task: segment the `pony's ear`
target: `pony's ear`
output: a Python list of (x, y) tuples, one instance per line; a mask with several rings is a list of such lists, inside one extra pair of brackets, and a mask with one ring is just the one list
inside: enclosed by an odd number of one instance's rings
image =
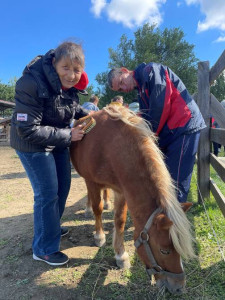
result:
[(184, 212), (186, 212), (190, 209), (193, 204), (189, 202), (185, 202), (187, 203), (181, 203), (181, 208), (182, 208)]
[(163, 214), (159, 214), (158, 217), (157, 215), (154, 221), (154, 225), (155, 223), (157, 227), (157, 230), (169, 230), (169, 229), (173, 224), (173, 223), (167, 216)]

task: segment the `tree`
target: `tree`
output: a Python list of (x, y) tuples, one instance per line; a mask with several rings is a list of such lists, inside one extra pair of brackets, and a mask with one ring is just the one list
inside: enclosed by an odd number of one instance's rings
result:
[[(184, 32), (179, 28), (160, 30), (154, 25), (145, 24), (134, 33), (134, 40), (129, 40), (126, 35), (122, 35), (120, 42), (116, 50), (109, 49), (110, 60), (108, 65), (110, 69), (116, 67), (124, 66), (131, 70), (136, 68), (141, 62), (158, 62), (166, 65), (172, 69), (183, 81), (190, 93), (194, 93), (196, 91), (197, 81), (197, 64), (198, 60), (195, 56), (193, 50), (195, 46), (184, 40)], [(103, 94), (103, 98), (110, 98), (114, 92), (110, 92), (107, 86), (107, 73), (105, 72), (96, 76), (97, 81), (101, 87), (101, 93)], [(124, 95), (125, 101), (129, 103), (135, 99), (137, 93), (133, 92)]]
[(114, 97), (115, 93), (115, 92), (112, 91), (106, 83), (107, 83), (107, 72), (103, 72), (99, 74), (97, 74), (96, 79), (96, 80), (102, 87), (102, 89), (100, 91), (100, 96), (99, 107), (101, 108), (105, 106), (110, 103), (111, 99)]
[(184, 40), (184, 33), (180, 28), (168, 29), (167, 28), (162, 32), (153, 25), (145, 24), (142, 28), (138, 29), (135, 35), (135, 44), (134, 48), (135, 54), (135, 61), (137, 65), (143, 62), (149, 62), (151, 61), (160, 63), (166, 65), (172, 69), (182, 80), (191, 94), (196, 91), (197, 83), (197, 63), (198, 61), (193, 53), (194, 45), (190, 44)]
[(110, 57), (109, 68), (112, 68), (120, 66), (126, 66), (127, 68), (131, 68), (135, 67), (133, 63), (134, 59), (134, 48), (133, 41), (128, 39), (125, 34), (121, 36), (119, 45), (118, 46), (116, 50), (114, 50), (111, 48), (109, 48), (109, 53)]
[(15, 78), (11, 80), (10, 81), (8, 84), (5, 84), (1, 83), (1, 79), (0, 82), (0, 99), (2, 100), (14, 102), (15, 86), (15, 84), (17, 79)]
[[(133, 41), (127, 39), (126, 35), (122, 35), (120, 39), (120, 42), (116, 50), (109, 48), (109, 53), (110, 59), (109, 64), (108, 64), (110, 69), (122, 66), (126, 66), (129, 70), (135, 68), (134, 57), (134, 48)], [(102, 95), (101, 100), (101, 104), (104, 106), (110, 103), (112, 98), (117, 95), (118, 95), (118, 92), (112, 91), (109, 87), (107, 83), (107, 73), (109, 72), (104, 72), (96, 75), (96, 80), (101, 87), (102, 85), (101, 93)], [(132, 93), (125, 94), (123, 93), (122, 95), (124, 99), (124, 102), (130, 103), (133, 102), (136, 97), (136, 92), (130, 92)]]
[(225, 73), (223, 72), (217, 79), (211, 87), (211, 92), (217, 99), (217, 100), (221, 102), (221, 101), (225, 99)]

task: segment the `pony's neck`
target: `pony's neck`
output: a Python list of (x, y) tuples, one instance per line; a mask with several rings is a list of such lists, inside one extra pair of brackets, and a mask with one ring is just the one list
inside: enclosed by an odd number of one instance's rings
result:
[(154, 197), (146, 196), (148, 195), (143, 195), (138, 197), (136, 196), (127, 198), (127, 202), (129, 211), (130, 212), (134, 227), (135, 227), (135, 235), (140, 233), (143, 229), (145, 225), (152, 213), (158, 208), (157, 201)]

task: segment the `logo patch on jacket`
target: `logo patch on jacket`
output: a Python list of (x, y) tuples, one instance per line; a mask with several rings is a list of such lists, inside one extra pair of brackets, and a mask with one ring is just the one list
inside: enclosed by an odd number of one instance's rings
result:
[(23, 113), (17, 113), (17, 121), (27, 121), (27, 119), (28, 115)]

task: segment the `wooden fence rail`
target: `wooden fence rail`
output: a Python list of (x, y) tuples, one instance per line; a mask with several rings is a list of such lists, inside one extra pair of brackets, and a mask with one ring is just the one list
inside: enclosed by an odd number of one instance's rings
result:
[[(210, 153), (211, 143), (215, 142), (225, 146), (225, 110), (221, 104), (212, 93), (210, 95), (210, 87), (225, 68), (225, 50), (210, 71), (209, 66), (209, 62), (200, 62), (198, 65), (198, 90), (197, 95), (195, 94), (194, 98), (196, 99), (206, 124), (208, 127), (202, 130), (199, 143), (198, 156), (198, 184), (199, 188), (198, 199), (199, 203), (201, 197), (205, 198), (209, 198), (211, 191), (225, 218), (225, 198), (214, 181), (210, 177), (210, 163), (222, 180), (225, 182), (225, 158), (216, 157), (214, 154)], [(220, 128), (210, 128), (210, 119), (211, 115), (216, 121)]]

